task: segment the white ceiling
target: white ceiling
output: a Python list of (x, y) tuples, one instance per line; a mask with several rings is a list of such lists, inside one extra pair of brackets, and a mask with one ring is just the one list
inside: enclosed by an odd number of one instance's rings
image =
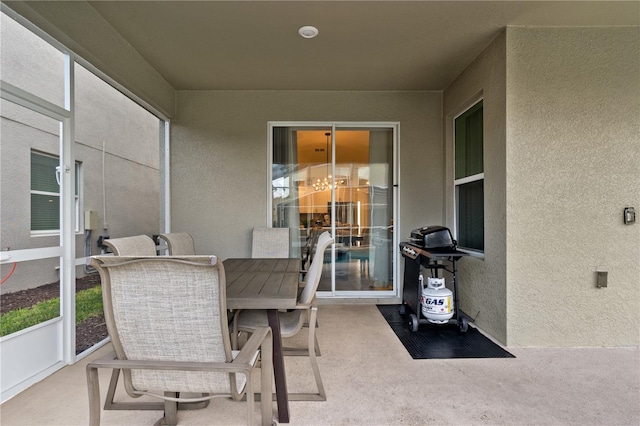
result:
[[(511, 1), (237, 1), (97, 1), (89, 3), (176, 89), (255, 90), (440, 90), (447, 86), (505, 26), (587, 26), (640, 25), (640, 2), (548, 1), (519, 2)], [(302, 25), (315, 25), (320, 31), (315, 39), (304, 39), (296, 33)]]

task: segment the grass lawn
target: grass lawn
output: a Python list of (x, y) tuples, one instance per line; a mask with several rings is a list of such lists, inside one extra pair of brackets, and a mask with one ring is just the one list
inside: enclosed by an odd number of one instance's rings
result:
[[(36, 304), (28, 308), (17, 309), (6, 313), (0, 316), (0, 336), (4, 336), (40, 323), (60, 316), (60, 298), (53, 298)], [(97, 286), (76, 293), (76, 325), (91, 317), (102, 315), (103, 309), (101, 287)]]

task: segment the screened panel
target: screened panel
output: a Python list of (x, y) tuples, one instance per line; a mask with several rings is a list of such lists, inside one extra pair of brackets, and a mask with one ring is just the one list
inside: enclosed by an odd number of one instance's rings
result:
[[(92, 220), (85, 221), (78, 231), (85, 234), (76, 238), (76, 256), (80, 258), (100, 254), (102, 250), (97, 240), (106, 235), (119, 236), (146, 235), (150, 236), (171, 229), (164, 210), (165, 202), (165, 155), (169, 155), (169, 151), (165, 151), (165, 122), (83, 66), (75, 62), (74, 68), (75, 86), (75, 133), (76, 187), (81, 199), (82, 210), (78, 208), (78, 217), (84, 218), (87, 211)], [(76, 312), (86, 311), (93, 316), (76, 324), (76, 353), (84, 351), (101, 341), (107, 336), (104, 320), (100, 321), (95, 317), (102, 315), (99, 275), (90, 267), (78, 266), (76, 270), (76, 287), (78, 291), (76, 298)], [(85, 295), (92, 301), (87, 305), (84, 300)], [(194, 235), (197, 246), (199, 237)], [(174, 231), (190, 231), (183, 228)]]
[(2, 80), (58, 106), (64, 107), (64, 54), (2, 12), (0, 16), (1, 21), (0, 28), (0, 42), (2, 54), (0, 56), (0, 67), (2, 71)]

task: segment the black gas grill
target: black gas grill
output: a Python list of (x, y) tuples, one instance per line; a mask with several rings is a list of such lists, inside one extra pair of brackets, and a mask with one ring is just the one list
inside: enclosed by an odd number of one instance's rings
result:
[(468, 328), (468, 320), (459, 308), (457, 269), (457, 261), (468, 254), (457, 250), (457, 244), (448, 228), (441, 226), (426, 226), (412, 231), (409, 241), (400, 243), (400, 252), (405, 260), (403, 288), (403, 302), (399, 312), (405, 316), (408, 308), (411, 312), (409, 316), (409, 324), (412, 331), (417, 331), (419, 324), (425, 324), (430, 322), (425, 318), (421, 318), (421, 308), (420, 303), (422, 291), (419, 281), (419, 276), (422, 269), (428, 270), (432, 277), (438, 277), (445, 272), (450, 273), (453, 279), (454, 315), (448, 324), (457, 324), (462, 332), (466, 332)]
[(412, 231), (409, 241), (412, 244), (427, 250), (456, 251), (457, 243), (454, 239), (449, 229), (443, 226), (426, 226), (428, 227), (419, 228)]

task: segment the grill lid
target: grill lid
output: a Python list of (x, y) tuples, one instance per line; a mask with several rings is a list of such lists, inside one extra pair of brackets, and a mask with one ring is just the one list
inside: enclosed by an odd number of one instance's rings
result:
[(427, 226), (425, 227), (419, 228), (412, 231), (410, 239), (411, 242), (426, 249), (439, 249), (456, 250), (457, 243), (453, 238), (449, 229), (443, 226)]

